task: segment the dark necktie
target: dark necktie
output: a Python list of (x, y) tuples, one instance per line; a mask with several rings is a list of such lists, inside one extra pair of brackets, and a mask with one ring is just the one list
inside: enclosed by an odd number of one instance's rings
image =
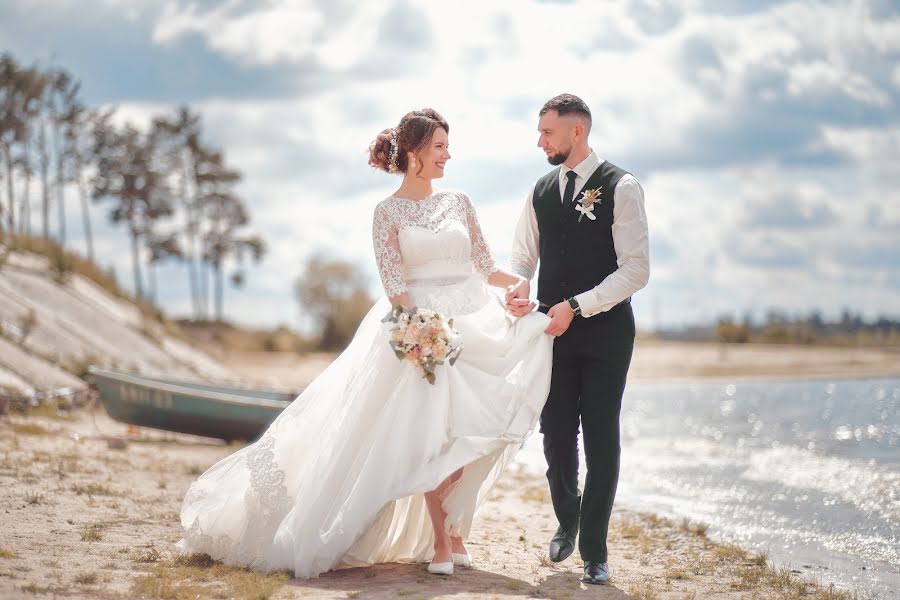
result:
[(568, 178), (564, 192), (563, 199), (563, 205), (565, 206), (569, 205), (572, 201), (574, 196), (575, 186), (575, 180), (577, 176), (577, 172), (571, 170), (566, 173), (566, 177)]

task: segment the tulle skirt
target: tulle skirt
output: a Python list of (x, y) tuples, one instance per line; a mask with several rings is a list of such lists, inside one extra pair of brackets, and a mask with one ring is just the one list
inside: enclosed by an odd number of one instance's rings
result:
[(265, 570), (288, 568), (299, 577), (314, 577), (328, 570), (384, 562), (418, 562), (432, 559), (433, 532), (423, 496), (460, 468), (463, 474), (442, 495), (448, 532), (467, 537), (475, 514), (502, 471), (535, 427), (549, 390), (553, 339), (543, 332), (550, 318), (536, 312), (516, 320), (505, 312), (500, 296), (487, 288), (482, 278), (473, 276), (455, 284), (410, 286), (410, 296), (415, 303), (452, 316), (465, 346), (456, 364), (437, 366), (435, 385), (429, 384), (412, 364), (398, 360), (389, 346), (388, 326), (380, 321), (390, 308), (386, 299), (375, 304), (361, 324), (347, 349), (281, 413), (259, 440), (217, 462), (191, 485), (182, 504), (181, 521), (185, 533), (176, 546), (184, 552), (204, 552), (227, 564), (246, 565)]

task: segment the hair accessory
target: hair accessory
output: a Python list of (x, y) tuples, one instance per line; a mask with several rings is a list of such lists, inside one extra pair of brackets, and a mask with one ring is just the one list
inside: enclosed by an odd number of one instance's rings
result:
[(388, 168), (389, 172), (394, 173), (398, 171), (399, 169), (397, 162), (398, 156), (397, 128), (390, 128), (390, 134), (391, 138), (390, 140), (391, 148), (388, 157)]

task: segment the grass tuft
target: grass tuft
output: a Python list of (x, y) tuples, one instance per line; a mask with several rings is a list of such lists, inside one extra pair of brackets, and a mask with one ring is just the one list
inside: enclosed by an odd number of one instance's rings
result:
[(99, 524), (94, 524), (83, 527), (81, 531), (81, 541), (94, 542), (103, 540), (103, 525)]
[(74, 580), (76, 584), (85, 585), (91, 585), (95, 584), (99, 580), (97, 572), (83, 572), (76, 576)]

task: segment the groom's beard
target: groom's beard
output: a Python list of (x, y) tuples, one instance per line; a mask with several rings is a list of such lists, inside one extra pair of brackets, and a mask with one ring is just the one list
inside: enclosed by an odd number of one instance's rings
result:
[(553, 166), (557, 166), (563, 164), (568, 158), (570, 152), (561, 152), (554, 154), (547, 157), (548, 162)]

